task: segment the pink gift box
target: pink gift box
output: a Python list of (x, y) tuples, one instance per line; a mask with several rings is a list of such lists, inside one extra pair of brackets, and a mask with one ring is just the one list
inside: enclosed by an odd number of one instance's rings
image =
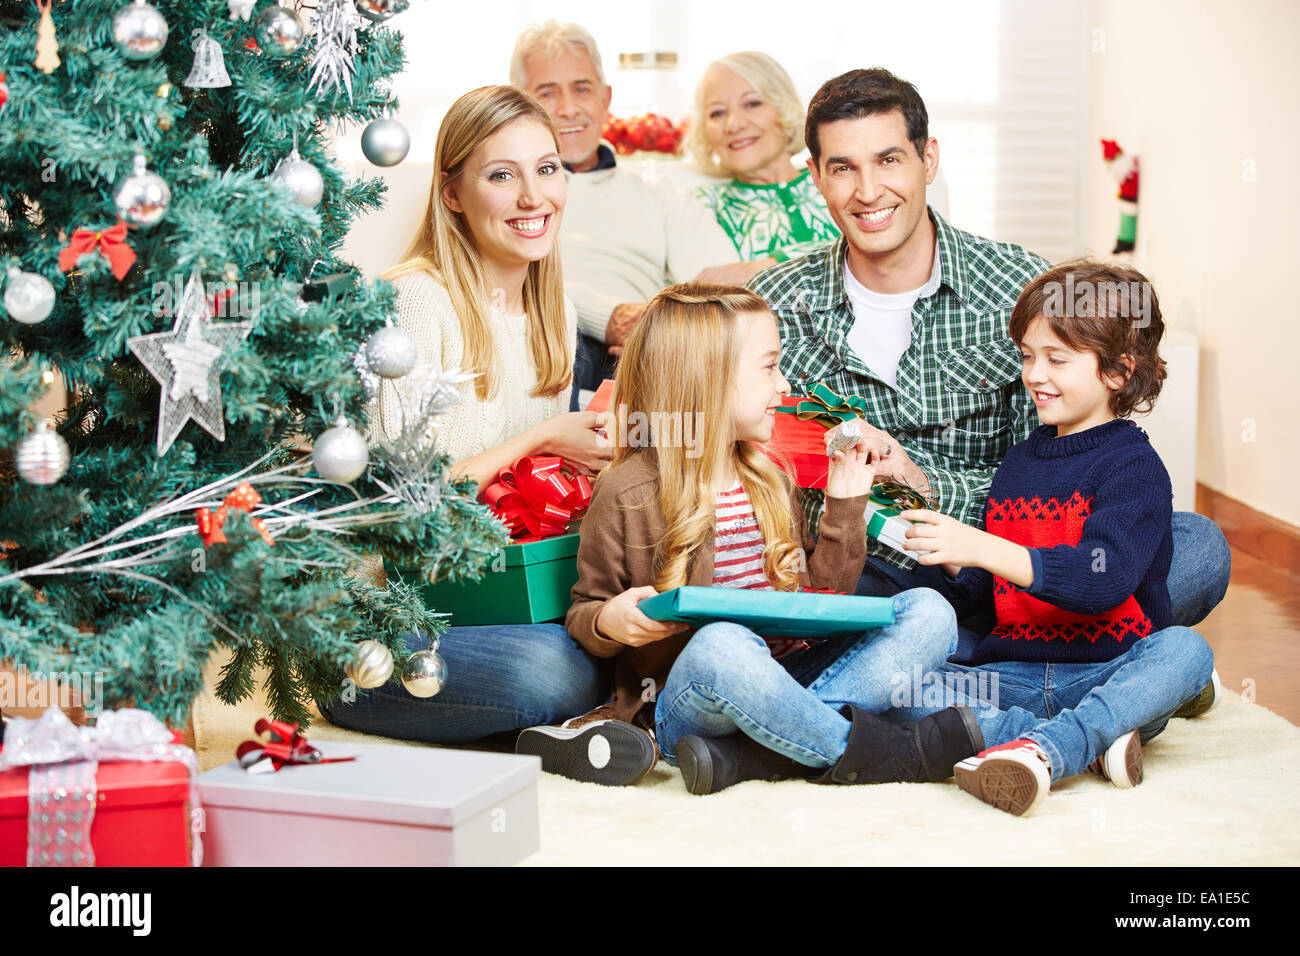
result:
[(448, 749), (311, 741), (327, 757), (357, 755), (356, 761), (310, 765), (286, 765), (276, 772), (250, 774), (233, 761), (201, 775), (199, 785), (207, 821), (204, 866), (396, 866), (511, 865), (535, 852), (539, 848), (537, 790), (541, 762), (535, 757)]

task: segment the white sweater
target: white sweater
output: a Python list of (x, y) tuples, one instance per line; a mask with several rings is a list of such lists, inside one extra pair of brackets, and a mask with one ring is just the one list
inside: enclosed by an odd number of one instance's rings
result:
[[(566, 387), (553, 397), (535, 397), (530, 394), (537, 380), (527, 345), (526, 315), (506, 315), (493, 307), (488, 314), (499, 363), (498, 394), (484, 402), (476, 398), (474, 380), (460, 385), (461, 403), (435, 420), (434, 429), (426, 433), (453, 462), (462, 461), (515, 436), (534, 425), (569, 410), (570, 390)], [(381, 433), (393, 439), (402, 428), (402, 396), (418, 393), (443, 371), (463, 368), (464, 345), (458, 319), (445, 288), (429, 272), (408, 274), (392, 281), (398, 293), (398, 326), (413, 336), (419, 349), (416, 368), (400, 379), (381, 380), (377, 405), (373, 419)], [(571, 354), (576, 347), (576, 319), (572, 303), (565, 299), (566, 337)]]
[(664, 178), (649, 186), (638, 174), (617, 167), (582, 173), (566, 172), (567, 198), (559, 237), (566, 292), (576, 306), (579, 328), (585, 334), (602, 342), (613, 307), (622, 303), (647, 301), (668, 285), (691, 280), (705, 267), (738, 262), (737, 249), (717, 222), (712, 212), (685, 190)]

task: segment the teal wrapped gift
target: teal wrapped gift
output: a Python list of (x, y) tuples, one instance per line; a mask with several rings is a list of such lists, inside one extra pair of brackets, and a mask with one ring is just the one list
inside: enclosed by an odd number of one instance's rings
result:
[[(576, 559), (580, 534), (573, 533), (539, 540), (510, 544), (493, 557), (480, 580), (452, 583), (446, 581), (425, 585), (421, 592), (425, 604), (433, 611), (451, 613), (450, 626), (539, 623), (564, 618), (570, 608), (570, 592), (578, 577)], [(407, 571), (401, 575), (408, 579), (419, 574)]]
[(742, 625), (760, 635), (805, 638), (822, 638), (839, 634), (854, 633), (894, 623), (893, 599), (835, 594), (754, 590), (738, 588), (683, 586), (640, 601), (638, 607), (646, 616), (658, 621), (683, 621), (698, 627), (712, 622), (727, 621)]

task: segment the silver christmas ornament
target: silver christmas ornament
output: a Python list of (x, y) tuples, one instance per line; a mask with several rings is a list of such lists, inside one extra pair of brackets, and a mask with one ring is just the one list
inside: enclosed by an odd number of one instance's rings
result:
[(129, 224), (144, 228), (154, 226), (166, 213), (170, 200), (170, 191), (168, 185), (160, 176), (148, 170), (145, 158), (142, 154), (135, 154), (133, 173), (121, 181), (114, 191), (114, 203), (120, 217)]
[(179, 305), (176, 323), (171, 331), (132, 337), (127, 340), (128, 348), (162, 386), (156, 447), (159, 455), (165, 454), (186, 423), (193, 420), (219, 441), (224, 441), (224, 420), (221, 401), (220, 372), (225, 363), (225, 354), (244, 339), (252, 329), (252, 323), (210, 323), (208, 312), (209, 304), (200, 272), (195, 267)]
[(310, 208), (315, 208), (319, 203), (323, 195), (324, 183), (319, 171), (310, 163), (302, 159), (296, 147), (288, 157), (277, 166), (272, 178), (288, 187), (295, 201)]
[(254, 36), (258, 44), (267, 55), (274, 57), (287, 57), (301, 50), (307, 31), (305, 24), (295, 11), (279, 5), (273, 5), (259, 15), (255, 29)]
[(193, 45), (195, 56), (192, 68), (184, 84), (193, 88), (219, 88), (232, 86), (231, 81), (224, 64), (224, 56), (220, 44), (209, 36), (204, 29), (198, 28), (193, 31), (194, 40)]
[(352, 482), (364, 473), (369, 463), (369, 450), (364, 436), (350, 426), (345, 417), (340, 416), (333, 427), (321, 433), (314, 443), (312, 459), (317, 472), (328, 480), (344, 484)]
[(247, 22), (250, 18), (252, 10), (254, 6), (255, 0), (228, 0), (228, 5), (230, 13), (229, 20), (234, 21), (238, 19)]
[(386, 21), (396, 14), (402, 12), (408, 8), (410, 0), (355, 0), (355, 7), (360, 14), (375, 23), (381, 23)]
[(377, 375), (386, 379), (400, 378), (411, 371), (418, 359), (418, 347), (412, 336), (402, 329), (390, 326), (378, 330), (368, 338), (365, 348), (366, 365)]
[(112, 19), (111, 30), (114, 44), (121, 54), (130, 60), (145, 60), (156, 56), (164, 47), (168, 34), (168, 23), (157, 9), (143, 0), (136, 0), (131, 4), (119, 10)]
[(429, 698), (440, 692), (447, 680), (447, 668), (445, 662), (437, 653), (438, 641), (434, 638), (428, 650), (419, 651), (409, 656), (403, 671), (402, 684), (411, 695), (420, 698)]
[(364, 154), (369, 161), (377, 166), (388, 167), (398, 164), (406, 157), (410, 147), (410, 137), (403, 125), (391, 117), (370, 122), (364, 130), (361, 139), (361, 147)]
[(69, 467), (70, 455), (66, 441), (43, 421), (36, 431), (23, 438), (16, 447), (14, 455), (15, 469), (24, 480), (34, 485), (50, 485), (59, 481)]
[(357, 687), (364, 689), (379, 687), (388, 681), (394, 669), (394, 659), (391, 651), (379, 641), (367, 639), (357, 644), (357, 656), (344, 671)]
[(4, 297), (4, 306), (11, 319), (24, 324), (37, 324), (45, 320), (51, 314), (55, 299), (55, 291), (53, 285), (45, 277), (35, 273), (26, 273), (11, 265), (7, 271), (7, 282)]

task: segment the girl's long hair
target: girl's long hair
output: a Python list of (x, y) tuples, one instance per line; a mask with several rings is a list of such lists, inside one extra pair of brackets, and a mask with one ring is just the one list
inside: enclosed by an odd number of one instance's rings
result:
[[(496, 396), (500, 385), (499, 359), (488, 321), (489, 295), (478, 249), (463, 215), (452, 210), (442, 198), (444, 185), (458, 180), (472, 151), (506, 125), (522, 118), (544, 125), (560, 149), (554, 124), (540, 103), (530, 95), (508, 86), (489, 86), (473, 90), (455, 101), (445, 116), (436, 138), (433, 179), (425, 216), (402, 261), (383, 275), (388, 280), (419, 271), (431, 272), (446, 289), (460, 322), (464, 345), (463, 370), (479, 373), (474, 386), (480, 401)], [(530, 263), (524, 283), (524, 304), (527, 315), (526, 336), (537, 381), (532, 396), (554, 396), (571, 384), (574, 357), (568, 343), (561, 266), (557, 243), (544, 259)]]
[[(648, 455), (659, 475), (659, 501), (666, 524), (666, 534), (656, 547), (656, 588), (662, 591), (686, 584), (691, 555), (715, 533), (715, 486), (730, 468), (738, 477), (752, 505), (765, 541), (764, 572), (776, 590), (797, 590), (802, 549), (794, 535), (790, 478), (754, 444), (735, 440), (732, 398), (737, 358), (742, 345), (738, 320), (740, 313), (768, 312), (764, 299), (741, 288), (687, 283), (664, 290), (652, 300), (625, 343), (608, 409), (618, 418), (649, 423), (648, 447), (630, 447), (624, 435), (618, 437), (614, 465), (638, 455)], [(692, 450), (675, 437), (688, 435), (691, 428), (698, 445)], [(677, 414), (681, 430), (668, 424)]]

